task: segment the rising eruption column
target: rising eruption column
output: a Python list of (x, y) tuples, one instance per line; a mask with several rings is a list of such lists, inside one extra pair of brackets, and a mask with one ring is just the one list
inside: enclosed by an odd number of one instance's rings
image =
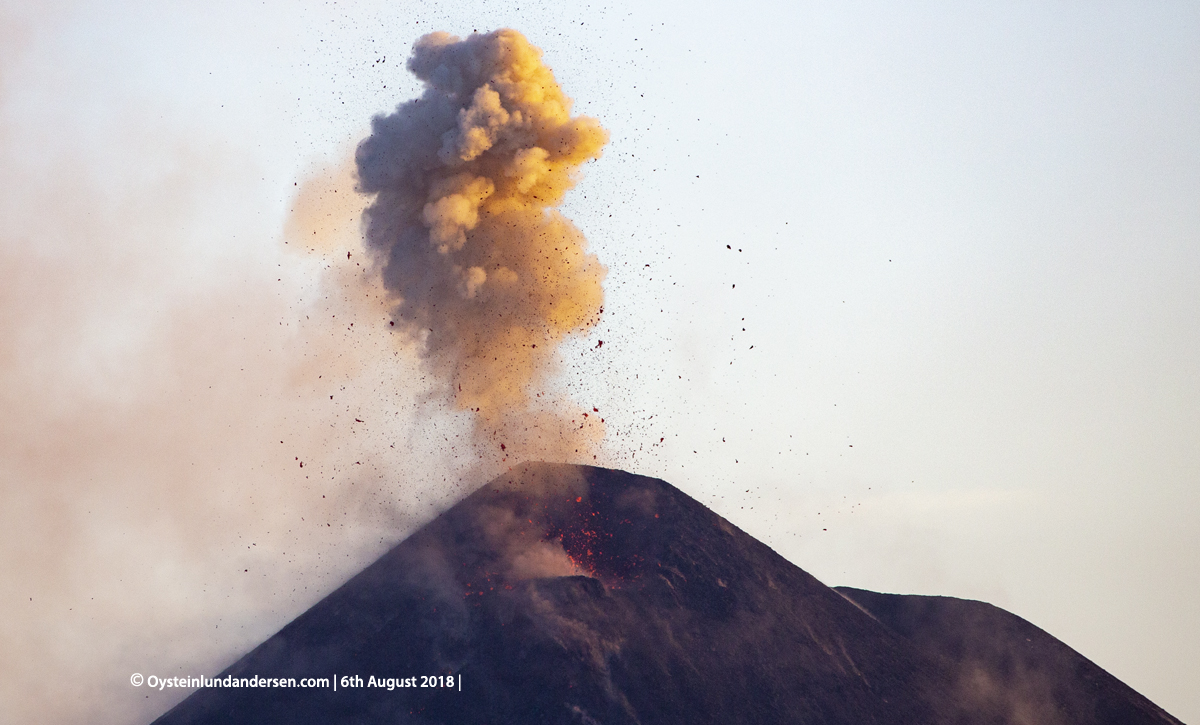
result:
[(609, 136), (594, 118), (571, 115), (571, 104), (535, 47), (517, 31), (505, 29), (461, 39), (439, 31), (418, 39), (406, 67), (426, 85), (421, 97), (400, 104), (394, 113), (373, 118), (371, 135), (359, 144), (356, 155), (360, 191), (375, 196), (364, 213), (365, 240), (393, 302), (394, 325), (410, 342), (420, 347), (425, 364), (459, 410), (475, 413), (474, 437), (489, 448), (528, 457), (566, 458), (587, 452), (604, 434), (595, 417), (586, 418), (563, 403), (549, 405), (542, 394), (549, 379), (560, 367), (559, 346), (569, 337), (586, 335), (602, 314), (606, 269), (588, 248), (586, 237), (557, 208), (585, 162), (598, 158)]

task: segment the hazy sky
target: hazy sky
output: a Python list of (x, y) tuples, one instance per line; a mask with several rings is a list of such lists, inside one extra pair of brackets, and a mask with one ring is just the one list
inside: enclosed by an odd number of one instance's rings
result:
[(350, 161), (372, 118), (420, 92), (403, 63), (420, 34), (516, 28), (541, 48), (568, 96), (612, 133), (565, 207), (608, 269), (604, 322), (568, 349), (560, 385), (575, 402), (604, 411), (609, 435), (596, 461), (667, 479), (830, 585), (985, 599), (1033, 621), (1185, 721), (1200, 721), (1200, 525), (1200, 7), (1192, 3), (922, 3), (538, 4), (512, 3), (12, 3), (0, 4), (0, 521), (0, 709), (17, 721), (138, 723), (159, 714), (182, 695), (131, 688), (129, 675), (215, 673), (478, 482), (464, 419), (441, 404), (413, 353), (393, 339), (380, 293), (363, 272)]

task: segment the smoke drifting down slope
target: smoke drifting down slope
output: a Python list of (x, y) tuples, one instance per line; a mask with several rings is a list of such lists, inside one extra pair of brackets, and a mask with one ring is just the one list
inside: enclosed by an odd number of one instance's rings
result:
[(393, 114), (373, 118), (371, 135), (358, 146), (356, 159), (361, 191), (375, 197), (364, 213), (367, 246), (381, 270), (383, 282), (394, 301), (394, 326), (421, 349), (426, 367), (442, 382), (456, 409), (475, 413), (475, 439), (504, 458), (514, 452), (559, 458), (586, 452), (604, 433), (593, 415), (572, 414), (546, 399), (545, 384), (559, 364), (558, 347), (569, 337), (586, 335), (602, 313), (605, 268), (588, 248), (584, 235), (555, 208), (575, 182), (578, 167), (599, 155), (608, 135), (594, 118), (570, 115), (571, 103), (541, 59), (541, 52), (515, 30), (499, 30), (462, 39), (439, 32), (418, 39), (407, 66), (426, 86), (422, 97), (401, 104)]

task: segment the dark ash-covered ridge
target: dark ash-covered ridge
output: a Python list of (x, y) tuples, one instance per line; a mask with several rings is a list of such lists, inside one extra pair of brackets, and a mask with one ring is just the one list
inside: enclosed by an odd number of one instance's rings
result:
[(925, 654), (946, 661), (957, 676), (955, 694), (980, 722), (1004, 722), (1069, 723), (1073, 725), (1180, 725), (1178, 721), (1146, 698), (1050, 634), (1022, 618), (987, 603), (941, 596), (883, 594), (849, 587), (835, 587), (838, 592), (855, 602), (892, 631), (902, 636)]

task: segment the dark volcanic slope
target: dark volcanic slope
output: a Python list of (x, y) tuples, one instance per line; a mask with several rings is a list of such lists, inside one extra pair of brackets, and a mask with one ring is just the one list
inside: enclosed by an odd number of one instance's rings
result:
[[(461, 675), (461, 691), (429, 688), (201, 689), (157, 721), (161, 723), (819, 723), (916, 725), (1002, 722), (961, 697), (963, 667), (917, 632), (870, 610), (876, 604), (853, 603), (663, 481), (605, 469), (532, 463), (499, 477), (423, 528), (220, 675), (238, 677), (411, 678), (426, 675)], [(1133, 712), (1126, 724), (1172, 722), (1151, 706)], [(1062, 723), (1116, 722), (1065, 718)]]
[(1099, 725), (1123, 725), (1131, 723), (1179, 723), (1153, 703), (1057, 639), (1023, 619), (987, 603), (948, 597), (883, 594), (840, 586), (835, 590), (857, 603), (888, 628), (912, 642), (920, 651), (949, 663), (957, 675), (958, 699), (972, 709), (981, 722)]

